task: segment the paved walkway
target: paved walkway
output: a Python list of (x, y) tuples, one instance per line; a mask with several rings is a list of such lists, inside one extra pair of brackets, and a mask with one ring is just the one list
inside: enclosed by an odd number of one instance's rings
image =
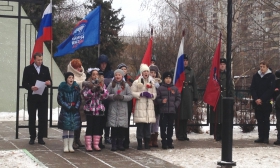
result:
[[(46, 145), (39, 145), (36, 141), (35, 145), (28, 145), (29, 139), (28, 129), (24, 128), (19, 129), (19, 139), (15, 139), (15, 122), (8, 121), (0, 122), (1, 127), (0, 132), (0, 150), (4, 150), (25, 149), (31, 153), (32, 155), (46, 166), (52, 168), (77, 167), (81, 168), (86, 167), (102, 168), (111, 167), (128, 167), (139, 168), (143, 167), (160, 168), (176, 168), (177, 166), (156, 157), (149, 155), (143, 151), (136, 150), (137, 142), (132, 142), (129, 149), (125, 151), (120, 151), (114, 152), (110, 151), (111, 146), (107, 144), (105, 149), (100, 152), (92, 151), (94, 152), (87, 152), (83, 149), (76, 150), (75, 153), (63, 153), (63, 143), (61, 137), (61, 130), (54, 128), (49, 128), (48, 134), (48, 138), (45, 138)], [(205, 139), (207, 140), (179, 141), (174, 140), (175, 149), (190, 148), (220, 148), (222, 144), (211, 139)], [(233, 140), (233, 147), (237, 148), (250, 147), (261, 147), (260, 144), (252, 143), (252, 140)], [(270, 144), (262, 144), (261, 146), (272, 146), (273, 139)], [(162, 148), (152, 148), (153, 152)], [(26, 125), (27, 121), (19, 123)]]

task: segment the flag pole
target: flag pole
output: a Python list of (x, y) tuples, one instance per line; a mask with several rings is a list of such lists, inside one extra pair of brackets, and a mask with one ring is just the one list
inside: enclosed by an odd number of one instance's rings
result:
[(53, 40), (51, 40), (51, 78), (53, 82)]
[(222, 112), (228, 115), (223, 115), (222, 135), (222, 150), (221, 155), (222, 153), (221, 160), (217, 164), (223, 167), (227, 166), (228, 167), (236, 166), (236, 162), (232, 161), (232, 157), (233, 131), (233, 106), (234, 102), (233, 95), (230, 94), (230, 90), (231, 74), (231, 55), (232, 35), (232, 0), (228, 0), (227, 11), (228, 11), (227, 18), (227, 45), (226, 56), (227, 60), (226, 67), (226, 97), (223, 97), (223, 107)]
[(98, 44), (98, 59), (100, 55), (100, 44)]

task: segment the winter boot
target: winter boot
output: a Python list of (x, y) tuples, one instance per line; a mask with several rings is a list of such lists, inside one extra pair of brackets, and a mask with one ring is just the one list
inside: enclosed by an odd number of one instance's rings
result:
[(79, 149), (79, 145), (77, 144), (75, 140), (74, 141), (72, 147), (74, 149)]
[(105, 143), (106, 144), (111, 144), (111, 140), (110, 137), (105, 137), (105, 141), (104, 139)]
[(172, 143), (174, 141), (171, 139), (172, 140), (168, 139), (167, 141), (167, 145), (169, 149), (173, 149), (174, 147)]
[(150, 142), (150, 138), (145, 138), (144, 141), (145, 149), (150, 149), (149, 142)]
[(100, 137), (99, 146), (99, 148), (104, 149), (105, 147), (105, 145), (103, 145), (102, 140), (103, 139), (101, 135)]
[(73, 153), (74, 152), (73, 145), (74, 138), (73, 137), (68, 139), (68, 144), (69, 152)]
[(81, 129), (80, 127), (79, 129), (74, 131), (74, 139), (73, 148), (76, 149), (80, 148), (81, 147), (86, 147), (81, 143), (80, 139)]
[(280, 145), (280, 140), (276, 140), (274, 143), (274, 145)]
[(168, 149), (167, 145), (167, 141), (165, 140), (160, 141), (162, 142), (162, 149), (166, 150), (167, 149)]
[(155, 132), (152, 143), (152, 147), (158, 147), (158, 142), (157, 144), (158, 138), (158, 134), (159, 136), (158, 132)]
[(111, 151), (117, 151), (116, 138), (112, 138), (111, 140), (112, 148), (111, 146)]
[(63, 140), (64, 144), (64, 151), (63, 149), (64, 153), (68, 153), (69, 152), (68, 143), (68, 138), (64, 138)]
[(93, 135), (93, 147), (95, 151), (101, 151), (101, 149), (99, 147), (100, 136), (98, 135)]
[(138, 146), (137, 145), (137, 150), (142, 150), (143, 149), (142, 144), (142, 139), (141, 138), (137, 138)]
[(151, 134), (151, 137), (149, 142), (149, 146), (152, 147), (153, 145), (154, 138), (154, 134)]
[(92, 152), (92, 136), (85, 136), (85, 143), (86, 151), (88, 152)]
[(118, 145), (117, 149), (121, 151), (125, 151), (125, 147), (124, 149), (123, 144), (124, 139), (122, 138), (118, 138)]
[(256, 143), (263, 143), (264, 140), (261, 138), (259, 138), (253, 141)]

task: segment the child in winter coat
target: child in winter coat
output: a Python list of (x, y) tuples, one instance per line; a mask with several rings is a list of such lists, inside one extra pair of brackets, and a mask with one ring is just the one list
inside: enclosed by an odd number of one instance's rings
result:
[(102, 105), (102, 100), (107, 99), (108, 97), (108, 92), (104, 83), (101, 85), (98, 79), (99, 79), (98, 68), (90, 68), (88, 71), (88, 77), (87, 81), (83, 82), (83, 86), (82, 95), (84, 98), (86, 102), (84, 106), (84, 111), (86, 115), (87, 121), (86, 133), (85, 137), (86, 151), (92, 151), (92, 140), (93, 142), (93, 146), (94, 150), (99, 151), (101, 150), (99, 146), (100, 139), (102, 134), (102, 128), (103, 130), (102, 123), (101, 123), (103, 120), (105, 108), (103, 104)]
[(150, 124), (156, 122), (153, 99), (154, 100), (155, 99), (157, 94), (153, 78), (149, 76), (149, 67), (145, 64), (141, 64), (140, 69), (141, 76), (136, 80), (133, 83), (131, 87), (131, 91), (134, 98), (136, 98), (135, 108), (134, 113), (134, 122), (136, 123), (137, 129), (137, 139), (138, 145), (137, 149), (142, 151), (142, 139), (144, 138), (145, 149), (150, 149), (149, 145), (151, 133), (150, 130)]
[[(160, 116), (158, 103), (155, 100), (154, 102), (154, 106), (156, 118), (156, 122), (151, 124), (151, 136), (149, 144), (150, 147), (158, 147), (158, 142), (157, 144), (158, 136), (159, 124)], [(154, 78), (155, 82), (155, 85), (156, 89), (159, 87), (162, 81), (160, 78), (161, 78), (158, 67), (156, 65), (152, 65), (149, 67), (150, 71), (150, 76)]]
[(68, 72), (64, 74), (65, 80), (65, 82), (61, 82), (58, 89), (58, 94), (57, 99), (58, 103), (61, 107), (60, 116), (59, 114), (58, 128), (63, 130), (63, 137), (62, 135), (64, 146), (64, 152), (74, 152), (74, 150), (72, 146), (74, 139), (74, 131), (80, 129), (81, 121), (79, 110), (80, 102), (80, 90), (79, 86), (74, 80), (74, 74), (70, 72)]
[[(157, 89), (157, 98), (156, 100), (159, 105), (160, 109), (160, 130), (162, 141), (162, 149), (165, 149), (170, 148), (170, 149), (174, 148), (173, 143), (172, 145), (173, 139), (172, 141), (173, 129), (173, 124), (175, 120), (176, 114), (176, 109), (179, 105), (181, 100), (181, 95), (178, 90), (172, 83), (172, 78), (173, 80), (172, 73), (170, 72), (165, 72), (163, 75), (163, 82), (161, 86)], [(167, 127), (167, 134), (166, 131), (166, 125)]]
[[(128, 106), (128, 128), (126, 128), (125, 135), (124, 143), (123, 145), (125, 149), (129, 149), (130, 139), (129, 134), (130, 136), (129, 128), (131, 115), (133, 107), (133, 100), (127, 102)], [(120, 63), (117, 67), (117, 69), (120, 69), (124, 71), (124, 79), (129, 86), (130, 88), (134, 80), (128, 75), (127, 70), (128, 68), (126, 64), (122, 63)]]
[[(111, 140), (112, 146), (111, 151), (116, 151), (117, 149), (123, 151), (126, 149), (123, 146), (123, 140), (124, 142), (126, 128), (128, 128), (128, 109), (127, 102), (131, 100), (132, 100), (132, 96), (131, 91), (129, 86), (123, 79), (124, 75), (124, 71), (120, 69), (118, 69), (114, 71), (114, 80), (109, 84), (108, 88), (109, 96), (109, 100), (111, 100), (109, 106), (107, 122), (107, 126), (112, 128), (111, 129)], [(116, 143), (117, 141), (118, 145)]]

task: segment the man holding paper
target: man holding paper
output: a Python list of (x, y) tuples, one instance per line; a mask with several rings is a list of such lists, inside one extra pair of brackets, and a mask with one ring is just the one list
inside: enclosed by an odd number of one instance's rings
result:
[(38, 143), (44, 145), (43, 137), (45, 137), (47, 133), (48, 108), (48, 90), (46, 86), (50, 87), (52, 83), (50, 75), (49, 68), (43, 65), (43, 57), (42, 53), (36, 53), (33, 55), (34, 61), (35, 62), (30, 65), (25, 67), (23, 75), (22, 86), (26, 89), (28, 90), (28, 96), (27, 100), (28, 102), (29, 126), (30, 140), (28, 144), (33, 145), (36, 138), (36, 112), (38, 108)]

